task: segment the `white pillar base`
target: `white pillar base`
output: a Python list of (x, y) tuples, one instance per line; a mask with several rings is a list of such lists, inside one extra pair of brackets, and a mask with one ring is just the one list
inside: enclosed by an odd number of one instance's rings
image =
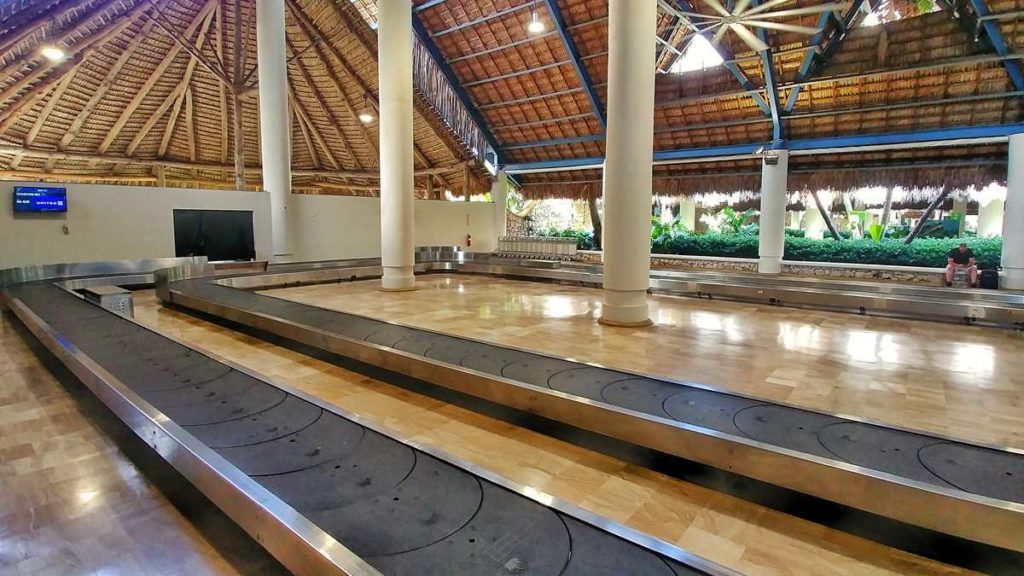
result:
[(416, 290), (414, 271), (414, 266), (390, 266), (384, 267), (381, 286), (382, 291), (390, 292), (409, 291)]
[(759, 258), (758, 265), (758, 273), (767, 274), (780, 274), (782, 271), (782, 259), (775, 257), (765, 257), (763, 256)]
[(601, 315), (598, 321), (602, 325), (628, 327), (640, 327), (652, 325), (649, 314), (646, 290), (614, 290), (605, 288)]
[(1003, 268), (1000, 274), (1000, 289), (1017, 290), (1024, 290), (1024, 269), (1014, 268)]

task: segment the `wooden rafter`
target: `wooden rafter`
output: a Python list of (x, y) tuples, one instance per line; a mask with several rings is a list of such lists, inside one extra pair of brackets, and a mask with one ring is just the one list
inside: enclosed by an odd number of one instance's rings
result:
[[(67, 73), (53, 92), (31, 128), (24, 138), (24, 146), (31, 147), (56, 106), (58, 104), (75, 77), (75, 73)], [(17, 169), (20, 165), (23, 155), (18, 155), (10, 162), (10, 168)]]
[[(5, 101), (30, 83), (25, 80), (30, 77), (32, 81), (42, 78), (37, 84), (28, 90), (0, 113), (0, 135), (20, 119), (20, 112), (34, 104), (43, 97), (61, 81), (65, 75), (74, 71), (85, 61), (92, 52), (98, 49), (130, 26), (141, 12), (130, 15), (123, 15), (113, 24), (102, 32), (80, 43), (66, 59), (53, 67), (43, 68), (40, 74), (31, 73), (0, 95), (0, 102)], [(17, 90), (10, 91), (14, 86), (18, 86)]]
[(55, 10), (49, 7), (37, 13), (31, 20), (19, 22), (10, 22), (10, 32), (4, 34), (0, 39), (0, 55), (5, 54), (48, 23), (61, 20), (68, 14), (77, 9), (88, 4), (91, 0), (77, 0)]
[[(229, 125), (227, 91), (227, 87), (222, 83), (218, 83), (218, 89), (220, 120), (221, 125), (220, 128), (221, 162), (225, 164), (228, 162), (229, 149)], [(215, 29), (215, 51), (223, 69), (227, 72), (223, 50), (224, 37), (223, 30), (223, 6), (221, 2), (218, 2), (216, 10)]]
[[(171, 94), (166, 97), (161, 105), (150, 116), (129, 144), (126, 151), (126, 156), (133, 156), (138, 147), (159, 120), (172, 105), (177, 112), (181, 109), (181, 102), (186, 98), (197, 63), (197, 57), (190, 57), (183, 76), (181, 80)], [(213, 21), (214, 11), (210, 10), (200, 28), (198, 37), (195, 41), (196, 48), (201, 48), (205, 42), (208, 31)], [(174, 125), (176, 116), (172, 114), (172, 118), (168, 122)]]
[[(338, 119), (334, 117), (333, 111), (327, 104), (308, 71), (302, 62), (300, 58), (295, 58), (293, 61), (297, 70), (305, 83), (313, 95), (322, 114), (329, 119), (329, 124), (336, 138), (338, 138), (352, 159), (357, 169), (363, 169), (362, 164), (354, 153), (351, 145), (348, 141), (343, 132), (339, 127), (340, 123)], [(295, 53), (294, 48), (289, 41), (287, 44), (292, 53)]]
[(232, 115), (234, 142), (235, 176), (235, 184), (237, 190), (245, 190), (245, 167), (244, 144), (242, 102), (238, 95), (244, 70), (244, 57), (245, 51), (242, 46), (241, 21), (241, 0), (234, 0), (234, 19), (235, 23), (234, 30), (233, 55), (233, 76), (235, 88), (232, 93), (233, 98)]
[(311, 156), (312, 162), (315, 168), (321, 168), (321, 164), (315, 147), (311, 139), (308, 127), (305, 124), (293, 103), (292, 108), (293, 113), (298, 124), (305, 144)]
[[(105, 153), (120, 134), (126, 124), (142, 102), (149, 94), (153, 87), (179, 54), (181, 50), (180, 44), (175, 43), (139, 89), (136, 94), (110, 129), (98, 148), (100, 154)], [(214, 8), (217, 0), (208, 0), (186, 29), (184, 35), (188, 37), (192, 36)]]
[(195, 117), (193, 95), (192, 87), (187, 87), (185, 94), (185, 113), (189, 158), (193, 162), (197, 162), (199, 153), (198, 144), (195, 133)]
[[(133, 12), (143, 10), (138, 6), (110, 19), (108, 23), (100, 25), (100, 29), (90, 33), (89, 28), (97, 22), (97, 15), (102, 15), (119, 4), (119, 0), (108, 0), (102, 6), (87, 11), (88, 15), (80, 19), (48, 38), (48, 43), (55, 45), (64, 45), (69, 55), (74, 48), (66, 43), (74, 38), (84, 36), (86, 41), (105, 30), (115, 25), (118, 19)], [(43, 71), (54, 66), (53, 62), (48, 61), (37, 52), (30, 52), (22, 57), (13, 59), (9, 64), (0, 69), (0, 78), (10, 77), (19, 71), (28, 68), (33, 73)]]
[(142, 27), (138, 34), (134, 36), (114, 64), (107, 72), (104, 79), (93, 93), (90, 98), (60, 141), (58, 148), (62, 150), (67, 148), (77, 136), (85, 123), (114, 83), (116, 78), (122, 69), (133, 57), (137, 49), (148, 35), (153, 25), (152, 21), (148, 21)]
[(320, 132), (313, 123), (303, 104), (298, 98), (293, 89), (289, 85), (289, 93), (297, 114), (308, 127), (313, 138), (323, 151), (329, 162), (333, 165), (336, 170), (342, 168), (331, 151), (329, 146)]
[[(51, 159), (59, 161), (88, 162), (145, 166), (158, 166), (186, 170), (198, 169), (219, 172), (232, 172), (235, 166), (211, 163), (151, 158), (134, 158), (104, 154), (95, 154), (33, 149), (13, 145), (0, 144), (0, 155), (14, 155), (21, 154), (27, 157)], [(291, 172), (296, 176), (328, 176), (340, 178), (350, 178), (379, 179), (380, 174), (376, 171), (359, 171), (295, 169)], [(459, 162), (451, 165), (417, 169), (414, 175), (421, 176), (454, 173), (461, 171), (467, 162)], [(254, 172), (260, 172), (259, 167), (253, 167)]]
[[(190, 63), (199, 63), (213, 76), (227, 86), (234, 87), (234, 81), (230, 79), (220, 63), (210, 63), (202, 53), (202, 48), (209, 24), (204, 24), (204, 28), (194, 46), (187, 42), (187, 38), (182, 38), (173, 31), (168, 23), (166, 18), (159, 9), (154, 8), (155, 15), (151, 15), (151, 19), (178, 45), (192, 56)], [(219, 8), (219, 1), (217, 7)]]
[(177, 123), (184, 101), (184, 97), (179, 97), (174, 103), (171, 114), (165, 127), (164, 133), (158, 150), (157, 157), (161, 158), (165, 157)]
[(312, 23), (293, 0), (285, 0), (298, 26), (301, 36), (305, 42), (314, 46), (313, 50), (319, 59), (325, 62), (324, 69), (335, 91), (339, 96), (348, 115), (358, 128), (366, 143), (371, 148), (374, 157), (379, 156), (379, 151), (374, 140), (365, 125), (358, 119), (358, 113), (345, 90), (344, 85), (325, 56), (325, 51), (342, 69), (349, 78), (365, 93), (365, 88), (362, 83), (336, 50), (329, 42), (318, 41), (321, 37)]

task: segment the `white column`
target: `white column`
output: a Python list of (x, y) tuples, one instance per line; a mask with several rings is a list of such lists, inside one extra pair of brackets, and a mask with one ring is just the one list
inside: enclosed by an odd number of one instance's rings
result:
[(997, 198), (993, 198), (983, 205), (979, 206), (979, 215), (977, 236), (981, 237), (1001, 235), (1004, 218), (1004, 201)]
[(1019, 290), (1024, 288), (1024, 134), (1014, 134), (1009, 136), (1007, 189), (1003, 221), (1003, 242), (1001, 264), (1003, 269), (1000, 284), (1003, 288)]
[(414, 203), (412, 35), (412, 11), (411, 0), (379, 0), (378, 5), (378, 37), (380, 113), (379, 124), (381, 227), (381, 246), (383, 273), (382, 290), (410, 290), (414, 288)]
[(650, 325), (646, 294), (649, 284), (650, 258), (650, 225), (652, 198), (652, 170), (655, 64), (655, 47), (651, 40), (656, 32), (657, 3), (653, 1), (609, 0), (608, 119), (604, 173), (604, 297), (600, 322), (609, 325)]
[(291, 259), (292, 249), (290, 218), (291, 174), (290, 170), (291, 152), (290, 148), (291, 142), (289, 122), (287, 67), (285, 41), (285, 9), (282, 0), (256, 0), (258, 75), (263, 187), (270, 194), (273, 257), (274, 261), (287, 261)]
[(685, 197), (680, 200), (679, 222), (687, 231), (694, 232), (696, 228), (696, 203), (693, 199)]
[[(777, 155), (774, 159), (766, 157), (762, 162), (761, 210), (759, 226), (759, 256), (758, 273), (777, 274), (781, 272), (784, 243), (785, 216), (787, 197), (788, 150), (774, 150), (772, 155)], [(769, 163), (770, 159), (778, 162)]]
[(491, 199), (494, 205), (494, 227), (497, 245), (497, 239), (506, 235), (507, 221), (507, 191), (508, 181), (507, 174), (500, 169), (496, 174), (492, 183), (490, 194)]

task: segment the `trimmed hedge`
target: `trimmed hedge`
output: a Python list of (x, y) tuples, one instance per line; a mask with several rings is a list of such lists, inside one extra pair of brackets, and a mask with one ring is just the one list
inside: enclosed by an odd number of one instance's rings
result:
[(582, 230), (550, 228), (542, 234), (547, 237), (572, 238), (576, 239), (578, 250), (595, 250), (595, 245), (593, 232)]
[[(829, 238), (821, 240), (786, 236), (784, 259), (797, 261), (871, 264), (941, 268), (945, 266), (947, 252), (959, 245), (961, 239), (918, 239), (908, 246), (900, 240), (887, 239), (877, 242), (870, 239), (857, 239), (837, 241)], [(667, 254), (747, 258), (758, 258), (758, 238), (754, 235), (709, 233), (700, 235), (688, 234), (661, 235), (652, 242), (652, 253)], [(980, 268), (994, 268), (999, 265), (1002, 245), (1002, 238), (971, 238), (965, 240), (974, 251)]]

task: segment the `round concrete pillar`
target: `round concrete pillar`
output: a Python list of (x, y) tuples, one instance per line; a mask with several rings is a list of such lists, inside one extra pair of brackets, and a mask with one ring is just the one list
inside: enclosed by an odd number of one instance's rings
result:
[(604, 172), (604, 301), (599, 322), (610, 325), (650, 325), (646, 295), (649, 284), (655, 65), (651, 39), (656, 33), (657, 3), (653, 1), (609, 0), (608, 120)]
[(380, 99), (379, 122), (381, 236), (381, 255), (383, 270), (382, 289), (397, 291), (414, 289), (414, 169), (413, 140), (412, 11), (411, 0), (378, 0), (378, 23), (379, 89)]
[(284, 3), (279, 0), (256, 0), (256, 18), (260, 135), (262, 159), (262, 175), (263, 187), (270, 195), (273, 260), (278, 261), (290, 261), (292, 254), (290, 198), (291, 194), (290, 149), (291, 144), (288, 101), (288, 88), (285, 40), (285, 14)]

